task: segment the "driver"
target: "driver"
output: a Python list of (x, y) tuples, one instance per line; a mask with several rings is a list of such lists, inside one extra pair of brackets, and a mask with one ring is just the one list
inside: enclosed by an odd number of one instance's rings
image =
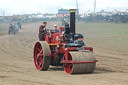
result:
[(42, 24), (39, 28), (39, 33), (41, 33), (47, 30), (46, 29), (47, 22), (43, 22), (43, 26)]
[(43, 26), (42, 24), (39, 28), (39, 40), (44, 40), (45, 36), (46, 31), (47, 32), (46, 28), (47, 22), (43, 22)]

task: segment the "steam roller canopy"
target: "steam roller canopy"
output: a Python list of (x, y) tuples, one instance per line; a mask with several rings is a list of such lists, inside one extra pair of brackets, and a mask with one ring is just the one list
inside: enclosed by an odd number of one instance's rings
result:
[[(96, 64), (96, 62), (92, 62), (94, 63), (72, 63), (64, 64), (64, 68), (66, 72), (66, 73), (70, 74), (74, 74), (87, 73), (92, 73), (94, 71)], [(85, 61), (96, 61), (96, 60), (92, 52), (88, 51), (76, 51), (78, 52), (74, 51), (73, 52), (69, 52), (70, 60), (73, 60), (74, 62)]]

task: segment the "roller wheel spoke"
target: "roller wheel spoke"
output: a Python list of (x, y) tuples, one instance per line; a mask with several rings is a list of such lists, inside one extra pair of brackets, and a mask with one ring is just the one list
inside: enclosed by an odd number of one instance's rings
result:
[[(72, 63), (68, 63), (63, 65), (64, 67), (64, 71), (65, 69), (66, 73), (70, 74), (74, 74), (78, 73), (76, 74), (81, 73), (90, 73), (94, 71), (96, 63), (95, 62), (93, 63), (80, 63), (76, 64)], [(71, 51), (73, 52), (69, 52), (68, 56), (68, 60), (77, 61), (75, 62), (79, 61), (77, 62), (82, 61), (95, 61), (96, 60), (93, 54), (91, 53), (93, 52), (84, 52), (76, 51), (78, 52), (74, 51), (75, 52)]]
[(68, 70), (72, 70), (72, 64), (67, 64), (67, 68)]
[[(38, 70), (47, 70), (50, 64), (51, 60), (52, 59), (48, 56), (50, 51), (49, 44), (48, 46), (47, 42), (43, 41), (39, 41), (35, 44), (34, 51), (34, 56), (33, 54), (35, 66)], [(44, 49), (45, 49), (45, 50), (44, 51)]]
[(42, 50), (38, 48), (36, 49), (40, 52)]

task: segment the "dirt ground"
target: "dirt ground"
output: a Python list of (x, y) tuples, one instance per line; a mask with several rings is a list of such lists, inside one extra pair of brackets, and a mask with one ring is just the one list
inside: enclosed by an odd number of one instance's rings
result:
[[(22, 28), (17, 35), (7, 35), (7, 30), (5, 34), (6, 35), (0, 35), (0, 85), (86, 85), (84, 84), (91, 85), (128, 85), (128, 51), (124, 45), (124, 49), (123, 51), (122, 45), (116, 48), (112, 48), (115, 47), (111, 44), (106, 43), (110, 41), (105, 41), (104, 36), (99, 35), (95, 35), (95, 33), (99, 33), (98, 32), (91, 30), (87, 28), (83, 29), (85, 27), (79, 27), (84, 23), (79, 23), (77, 24), (79, 28), (79, 32), (86, 33), (84, 34), (86, 41), (87, 45), (94, 47), (94, 53), (96, 57), (99, 62), (97, 63), (96, 70), (91, 74), (82, 74), (70, 75), (66, 74), (62, 68), (60, 67), (51, 67), (46, 71), (39, 71), (35, 68), (33, 60), (33, 50), (35, 42), (38, 41), (38, 28), (41, 23), (42, 22), (37, 22), (39, 23), (31, 23), (23, 24)], [(59, 22), (48, 22), (49, 27), (46, 28), (52, 28), (53, 24)], [(108, 37), (105, 38), (108, 39)], [(122, 49), (117, 49), (120, 48)]]

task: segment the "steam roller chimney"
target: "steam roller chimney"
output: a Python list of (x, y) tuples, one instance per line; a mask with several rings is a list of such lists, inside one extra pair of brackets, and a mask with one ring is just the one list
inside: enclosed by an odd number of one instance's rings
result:
[(70, 12), (70, 29), (71, 41), (75, 40), (74, 39), (75, 31), (75, 20), (76, 22), (75, 17), (76, 9), (71, 9), (69, 10)]

